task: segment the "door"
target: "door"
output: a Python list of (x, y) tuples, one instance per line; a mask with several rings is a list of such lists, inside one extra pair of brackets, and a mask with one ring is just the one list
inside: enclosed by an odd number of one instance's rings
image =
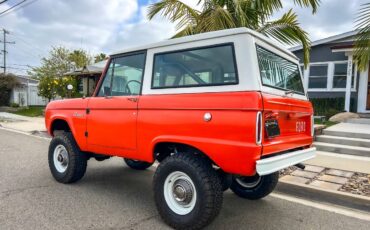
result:
[(87, 143), (89, 151), (97, 153), (125, 156), (136, 151), (136, 131), (137, 109), (141, 87), (145, 62), (145, 53), (136, 53), (112, 58), (110, 62), (104, 78), (97, 95), (89, 100), (88, 107), (87, 132)]

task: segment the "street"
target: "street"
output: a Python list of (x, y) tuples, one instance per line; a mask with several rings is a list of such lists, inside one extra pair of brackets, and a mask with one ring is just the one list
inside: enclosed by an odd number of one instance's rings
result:
[[(153, 199), (152, 186), (153, 167), (145, 171), (135, 171), (127, 167), (121, 159), (114, 158), (101, 162), (91, 159), (88, 163), (87, 173), (81, 181), (74, 184), (66, 185), (55, 182), (50, 173), (47, 162), (47, 153), (49, 140), (12, 132), (0, 129), (0, 229), (144, 229), (169, 229), (159, 217), (156, 210)], [(281, 198), (274, 194), (262, 200), (256, 201), (243, 200), (234, 195), (230, 190), (224, 193), (224, 203), (220, 214), (207, 229), (369, 229), (370, 222), (355, 216), (339, 214), (329, 208), (324, 209)]]

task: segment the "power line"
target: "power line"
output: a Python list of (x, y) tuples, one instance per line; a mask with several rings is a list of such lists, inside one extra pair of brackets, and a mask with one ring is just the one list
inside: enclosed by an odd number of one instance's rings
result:
[(0, 4), (7, 2), (9, 0), (4, 0), (0, 2)]
[(18, 66), (30, 68), (37, 68), (37, 66), (33, 66), (28, 64), (7, 64), (13, 66)]
[(29, 69), (24, 68), (12, 67), (8, 67), (6, 68), (12, 69), (21, 70), (28, 71)]
[(17, 32), (18, 33), (14, 33), (14, 31), (10, 31), (12, 32), (8, 35), (14, 36), (17, 42), (18, 40), (25, 44), (25, 45), (29, 47), (28, 48), (32, 49), (33, 52), (35, 48), (36, 49), (40, 52), (41, 55), (45, 55), (47, 51), (42, 49), (39, 47), (35, 45), (30, 42), (26, 41), (25, 39), (21, 38), (21, 36), (23, 37), (27, 37), (23, 35), (22, 35)]
[[(4, 11), (0, 13), (0, 17), (4, 16), (12, 12), (16, 12), (15, 11), (30, 5), (39, 0), (35, 0), (28, 2), (27, 2), (19, 7), (15, 9), (14, 8), (18, 6), (28, 0), (23, 0), (23, 1), (13, 6), (6, 10), (6, 12)], [(12, 10), (13, 9), (15, 10)]]
[(22, 0), (22, 1), (16, 4), (1, 12), (0, 11), (0, 16), (5, 13), (9, 11), (23, 3), (27, 1), (28, 0)]

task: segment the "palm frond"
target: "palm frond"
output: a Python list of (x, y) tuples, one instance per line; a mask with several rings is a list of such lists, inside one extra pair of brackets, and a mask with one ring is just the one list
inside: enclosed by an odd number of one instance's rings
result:
[(209, 9), (204, 9), (204, 10), (200, 16), (199, 19), (198, 23), (196, 27), (196, 30), (200, 32), (205, 32), (214, 31), (231, 28), (235, 28), (236, 26), (232, 16), (228, 10), (219, 5), (210, 5)]
[(307, 33), (300, 27), (297, 19), (297, 15), (291, 9), (286, 13), (279, 19), (272, 21), (266, 23), (260, 27), (257, 31), (275, 39), (275, 40), (279, 41), (288, 45), (302, 44), (304, 53), (304, 63), (306, 67), (309, 62), (310, 41)]
[(370, 3), (367, 3), (362, 5), (361, 9), (359, 10), (358, 15), (355, 22), (356, 24), (356, 28), (358, 31), (355, 37), (355, 40), (354, 59), (358, 66), (359, 71), (360, 70), (365, 70), (369, 64), (370, 58)]
[(302, 7), (311, 7), (312, 9), (312, 13), (316, 13), (317, 10), (320, 4), (320, 0), (294, 0), (295, 4), (296, 4)]
[(257, 27), (259, 20), (263, 13), (252, 7), (251, 7), (254, 2), (254, 0), (240, 0), (236, 1), (226, 1), (226, 6), (228, 11), (229, 11), (233, 18), (234, 22), (236, 25), (236, 27), (245, 27), (253, 29)]
[(178, 38), (180, 37), (192, 35), (197, 33), (194, 26), (189, 24), (188, 26), (187, 24), (187, 26), (183, 28), (172, 37), (174, 38)]
[(200, 12), (195, 9), (192, 8), (186, 4), (178, 0), (163, 0), (161, 1), (153, 4), (149, 6), (148, 15), (147, 15), (150, 20), (155, 16), (159, 14), (164, 17), (168, 19), (172, 22), (176, 22), (177, 24), (177, 28), (180, 29), (188, 24), (196, 24), (197, 21), (199, 16)]

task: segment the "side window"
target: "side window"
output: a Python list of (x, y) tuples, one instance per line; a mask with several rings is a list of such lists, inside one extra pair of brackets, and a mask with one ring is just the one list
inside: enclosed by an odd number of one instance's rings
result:
[(161, 88), (168, 88), (191, 87), (203, 86), (222, 85), (238, 84), (236, 65), (234, 54), (233, 45), (231, 44), (209, 47), (205, 47), (166, 53), (162, 53), (154, 55), (154, 62), (152, 84), (152, 89)]
[(141, 53), (128, 56), (118, 57), (112, 60), (102, 85), (99, 91), (98, 96), (116, 96), (135, 95), (139, 95), (141, 87), (145, 62), (145, 54)]

